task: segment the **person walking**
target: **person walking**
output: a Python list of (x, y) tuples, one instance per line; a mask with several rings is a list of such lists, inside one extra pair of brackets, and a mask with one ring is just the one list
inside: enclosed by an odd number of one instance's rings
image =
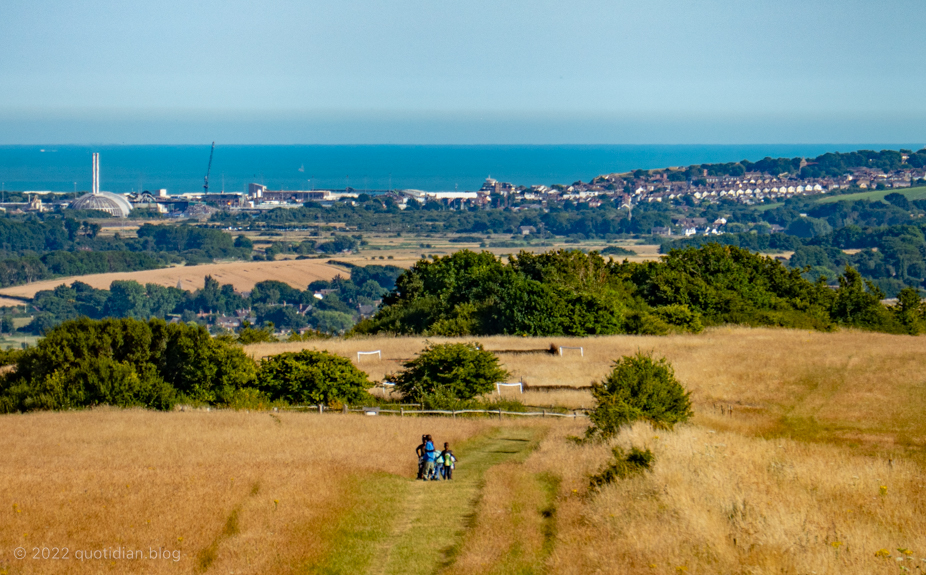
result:
[(427, 435), (425, 445), (425, 459), (423, 477), (426, 480), (433, 477), (435, 466), (436, 453), (433, 441), (430, 435)]
[(443, 464), (442, 468), (443, 474), (443, 478), (446, 480), (451, 480), (454, 467), (457, 460), (449, 448), (449, 443), (444, 443), (444, 449), (439, 456)]
[(422, 435), (421, 443), (416, 449), (416, 454), (418, 457), (418, 472), (417, 479), (420, 480), (424, 479), (425, 460), (426, 454), (427, 435)]

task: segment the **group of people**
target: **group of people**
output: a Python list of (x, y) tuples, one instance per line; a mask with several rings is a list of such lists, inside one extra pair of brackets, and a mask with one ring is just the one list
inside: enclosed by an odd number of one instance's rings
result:
[(453, 473), (457, 459), (449, 448), (449, 444), (444, 442), (444, 448), (441, 452), (436, 449), (431, 435), (422, 435), (422, 443), (415, 449), (419, 459), (418, 475), (417, 479), (422, 480), (439, 480), (443, 479), (448, 480), (452, 479)]

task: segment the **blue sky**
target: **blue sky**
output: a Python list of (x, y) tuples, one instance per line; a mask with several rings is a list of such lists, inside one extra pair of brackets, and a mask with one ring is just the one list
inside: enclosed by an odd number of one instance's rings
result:
[(199, 1), (5, 0), (0, 3), (0, 144), (59, 143), (321, 143), (484, 144), (629, 143), (828, 143), (922, 141), (926, 136), (926, 80), (921, 63), (926, 55), (926, 4), (920, 0), (817, 0), (761, 2), (741, 0), (560, 1), (480, 0), (327, 0)]

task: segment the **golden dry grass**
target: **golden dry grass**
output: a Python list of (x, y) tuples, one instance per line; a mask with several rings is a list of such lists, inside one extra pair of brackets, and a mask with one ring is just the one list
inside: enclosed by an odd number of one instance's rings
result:
[[(487, 349), (543, 348), (551, 344), (584, 346), (586, 356), (502, 356), (504, 364), (532, 385), (584, 386), (606, 374), (613, 359), (643, 349), (668, 358), (693, 396), (695, 419), (669, 433), (638, 424), (607, 444), (574, 445), (565, 436), (583, 434), (584, 420), (415, 420), (334, 415), (203, 412), (162, 414), (113, 410), (0, 417), (0, 433), (9, 438), (6, 459), (0, 465), (0, 549), (61, 540), (80, 546), (162, 546), (183, 551), (181, 564), (153, 565), (153, 572), (193, 572), (211, 555), (215, 572), (292, 572), (309, 559), (331, 557), (331, 526), (351, 512), (356, 482), (376, 481), (376, 471), (411, 476), (415, 465), (409, 456), (423, 427), (454, 444), (494, 426), (543, 426), (549, 432), (523, 464), (511, 461), (488, 469), (468, 528), (452, 551), (451, 571), (513, 573), (881, 573), (926, 571), (926, 418), (923, 338), (848, 331), (828, 333), (765, 329), (721, 328), (697, 336), (569, 338), (481, 338)], [(423, 338), (365, 338), (250, 346), (253, 356), (312, 347), (342, 354), (378, 378), (425, 347)], [(611, 445), (649, 447), (657, 457), (652, 471), (591, 492), (587, 478), (609, 461)], [(587, 390), (568, 389), (525, 393), (525, 402), (538, 404), (591, 402)], [(356, 358), (356, 351), (383, 350), (383, 360)], [(115, 573), (126, 568), (101, 562), (92, 568)], [(29, 569), (50, 569), (34, 562)]]
[[(296, 572), (304, 562), (327, 554), (326, 535), (334, 520), (352, 506), (351, 480), (382, 472), (413, 478), (416, 466), (414, 450), (423, 431), (454, 445), (500, 423), (487, 420), (438, 419), (424, 422), (406, 418), (254, 412), (182, 412), (160, 413), (107, 409), (76, 412), (0, 416), (0, 435), (5, 438), (0, 468), (0, 570), (12, 569), (11, 573), (190, 573), (204, 571), (264, 574)], [(169, 560), (13, 561), (11, 552), (23, 546), (31, 559), (33, 546), (68, 547), (73, 559), (75, 552), (119, 548), (149, 553), (150, 548), (181, 552), (179, 562)]]
[[(586, 386), (605, 377), (615, 359), (642, 349), (670, 359), (679, 380), (691, 391), (698, 422), (712, 427), (751, 433), (793, 434), (802, 437), (846, 441), (875, 448), (897, 446), (922, 450), (926, 441), (926, 374), (921, 367), (926, 359), (926, 338), (844, 330), (834, 333), (728, 327), (709, 330), (702, 334), (663, 337), (613, 336), (590, 338), (524, 338), (497, 336), (478, 339), (488, 349), (545, 349), (551, 344), (584, 347), (584, 358), (576, 350), (567, 350), (564, 356), (534, 355), (501, 355), (502, 364), (512, 372), (511, 382), (521, 380), (532, 386)], [(427, 344), (424, 337), (372, 337), (292, 343), (258, 344), (245, 348), (255, 357), (307, 348), (324, 349), (348, 357), (376, 381), (399, 369)], [(582, 390), (527, 391), (522, 399), (530, 405), (557, 405), (571, 408), (592, 407), (591, 394)], [(366, 356), (358, 361), (356, 351), (382, 350), (382, 360)], [(429, 338), (430, 342), (465, 341), (476, 338)], [(503, 395), (518, 396), (517, 391), (506, 389)]]
[(232, 284), (238, 292), (251, 290), (257, 282), (269, 280), (281, 281), (299, 289), (305, 289), (308, 284), (319, 279), (330, 280), (337, 275), (349, 277), (349, 270), (328, 264), (323, 260), (283, 260), (270, 262), (235, 262), (208, 264), (193, 266), (177, 266), (163, 269), (86, 275), (47, 280), (1, 289), (0, 295), (5, 294), (32, 298), (37, 291), (52, 289), (59, 285), (80, 281), (99, 289), (107, 289), (114, 280), (134, 280), (141, 284), (152, 283), (175, 288), (179, 281), (182, 289), (191, 290), (203, 287), (206, 275), (211, 276), (222, 284)]
[(764, 439), (687, 424), (672, 432), (655, 431), (640, 423), (622, 434), (614, 444), (651, 448), (657, 457), (652, 471), (605, 487), (598, 493), (589, 492), (587, 474), (597, 472), (609, 457), (608, 445), (574, 447), (561, 439), (567, 429), (559, 428), (525, 464), (527, 471), (559, 473), (563, 480), (558, 510), (556, 546), (546, 566), (554, 573), (753, 573), (893, 573), (902, 565), (914, 573), (926, 570), (926, 486), (922, 466), (908, 460), (863, 455), (848, 447), (780, 439)]

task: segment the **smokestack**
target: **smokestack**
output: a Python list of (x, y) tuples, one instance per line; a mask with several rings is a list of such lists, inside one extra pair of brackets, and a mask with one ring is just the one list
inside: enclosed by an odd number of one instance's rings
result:
[(95, 195), (99, 194), (99, 153), (92, 153), (93, 163), (93, 172), (92, 177), (93, 181), (92, 186), (92, 193)]

